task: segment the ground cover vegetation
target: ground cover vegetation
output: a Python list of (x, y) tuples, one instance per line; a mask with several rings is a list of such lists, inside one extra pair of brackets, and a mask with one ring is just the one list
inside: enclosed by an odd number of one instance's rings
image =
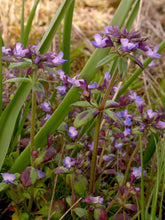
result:
[[(150, 44), (149, 37), (142, 34), (140, 30), (132, 27), (135, 20), (139, 18), (143, 2), (139, 0), (122, 0), (118, 6), (110, 22), (99, 32), (93, 35), (91, 45), (96, 48), (92, 54), (87, 54), (80, 58), (81, 65), (74, 65), (71, 52), (71, 39), (72, 21), (75, 4), (75, 0), (63, 0), (59, 6), (44, 35), (34, 43), (30, 43), (30, 33), (40, 0), (35, 0), (26, 25), (24, 25), (24, 17), (26, 9), (26, 3), (22, 0), (21, 30), (20, 39), (11, 46), (6, 45), (1, 31), (0, 44), (0, 148), (0, 219), (36, 219), (93, 219), (98, 220), (109, 219), (114, 220), (123, 219), (164, 219), (165, 161), (165, 143), (164, 139), (165, 119), (164, 107), (161, 102), (157, 105), (150, 105), (147, 100), (155, 100), (148, 97), (149, 93), (144, 91), (145, 85), (139, 84), (139, 78), (145, 70), (152, 73), (157, 62), (162, 58), (165, 41)], [(50, 50), (54, 37), (58, 34), (59, 43), (57, 52)], [(164, 100), (163, 93), (159, 90), (160, 101)], [(73, 53), (77, 54), (75, 48), (72, 48)]]

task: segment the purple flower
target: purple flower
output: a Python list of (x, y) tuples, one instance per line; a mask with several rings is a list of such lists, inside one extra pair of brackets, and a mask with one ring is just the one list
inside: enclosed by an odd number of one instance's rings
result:
[(148, 66), (149, 67), (154, 67), (156, 64), (153, 60)]
[(46, 121), (52, 116), (50, 114), (46, 114), (46, 117), (43, 119)]
[(156, 114), (157, 113), (152, 111), (154, 110), (150, 109), (148, 110), (147, 111), (147, 115), (149, 119), (153, 119)]
[(16, 46), (13, 51), (15, 56), (22, 57), (23, 58), (29, 53), (29, 49), (24, 49), (23, 45), (21, 43), (17, 43)]
[(3, 46), (2, 49), (2, 53), (7, 55), (11, 54), (12, 51), (11, 48), (5, 48), (5, 46)]
[(160, 129), (165, 129), (165, 122), (161, 121), (157, 121), (159, 122), (154, 123), (155, 127), (159, 128)]
[(131, 91), (131, 95), (130, 93), (129, 97), (133, 102), (134, 100), (138, 107), (139, 106), (143, 106), (141, 105), (145, 102), (144, 101), (140, 96), (138, 96), (136, 92)]
[(94, 38), (95, 38), (95, 41), (92, 41), (93, 45), (97, 48), (102, 48), (109, 47), (113, 46), (113, 42), (111, 41), (110, 37), (103, 38), (100, 34), (96, 34)]
[(110, 154), (112, 155), (104, 155), (103, 158), (104, 161), (112, 161), (114, 157), (114, 155)]
[(48, 112), (52, 111), (51, 110), (50, 104), (47, 102), (43, 102), (45, 103), (41, 103), (40, 106), (42, 107), (43, 111)]
[(69, 126), (68, 135), (72, 138), (76, 138), (77, 134), (78, 136), (78, 131), (74, 128), (76, 127), (71, 126), (70, 128)]
[(115, 148), (120, 149), (122, 148), (123, 144), (124, 143), (117, 143), (116, 141), (115, 146)]
[(94, 84), (89, 84), (88, 87), (90, 89), (94, 89), (98, 87), (96, 86), (98, 86), (96, 82), (92, 83)]
[(132, 124), (132, 119), (128, 117), (128, 119), (127, 117), (124, 123), (126, 126), (131, 126)]
[(11, 78), (15, 78), (16, 76), (12, 73), (5, 72), (5, 75), (10, 79)]
[(61, 81), (65, 84), (67, 84), (68, 83), (67, 78), (67, 76), (66, 76), (64, 71), (60, 69), (59, 68), (58, 73), (59, 74)]
[(60, 86), (56, 87), (56, 88), (61, 95), (64, 95), (66, 92), (66, 86)]
[(121, 47), (124, 52), (129, 52), (137, 49), (138, 47), (138, 43), (133, 43), (128, 41), (130, 40), (127, 39), (120, 39), (120, 40), (122, 47)]
[(156, 45), (153, 51), (152, 50), (149, 46), (145, 47), (147, 48), (147, 51), (145, 52), (147, 56), (153, 58), (154, 59), (161, 58), (159, 57), (163, 56), (158, 53), (157, 52), (159, 48), (158, 44), (157, 47)]
[(125, 137), (131, 134), (131, 129), (127, 128), (126, 127), (123, 133)]
[(64, 59), (62, 59), (64, 54), (63, 54), (62, 50), (52, 61), (52, 62), (55, 66), (60, 65), (66, 62), (66, 60)]
[(77, 87), (84, 88), (84, 79), (77, 79), (68, 77), (68, 82), (71, 83), (71, 84), (76, 86)]
[(46, 175), (44, 172), (38, 169), (36, 170), (38, 175), (38, 179), (44, 178)]
[(103, 204), (104, 199), (103, 198), (99, 196), (95, 197), (91, 196), (86, 197), (83, 201), (84, 202), (94, 204), (99, 204), (97, 203)]
[(3, 175), (2, 173), (3, 181), (4, 182), (8, 184), (9, 183), (15, 184), (14, 183), (13, 181), (17, 178), (16, 177), (14, 174), (9, 173), (4, 173)]
[(64, 166), (65, 167), (68, 169), (69, 169), (75, 165), (75, 162), (71, 157), (67, 156), (64, 160), (63, 158)]
[[(141, 166), (137, 168), (135, 167), (132, 168), (133, 172), (131, 173), (136, 179), (140, 179), (141, 177), (142, 169), (141, 171)], [(146, 171), (143, 171), (144, 176), (145, 174), (145, 173), (148, 171), (144, 170)]]
[(104, 34), (109, 36), (113, 38), (115, 38), (113, 39), (118, 41), (120, 39), (121, 35), (120, 31), (119, 26), (107, 26), (106, 28), (105, 26), (105, 30)]

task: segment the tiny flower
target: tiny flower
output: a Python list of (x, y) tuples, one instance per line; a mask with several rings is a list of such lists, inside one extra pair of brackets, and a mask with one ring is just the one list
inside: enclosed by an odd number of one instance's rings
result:
[(65, 84), (67, 83), (67, 77), (64, 72), (64, 71), (60, 69), (59, 68), (58, 73), (62, 82)]
[(76, 164), (75, 163), (75, 162), (71, 157), (67, 156), (64, 160), (63, 158), (64, 166), (65, 167), (68, 169), (69, 169)]
[[(133, 172), (131, 173), (136, 179), (140, 179), (141, 177), (142, 169), (141, 171), (141, 166), (137, 168), (135, 167), (132, 168)], [(145, 173), (148, 171), (144, 170), (146, 171), (143, 171), (144, 176), (145, 174)]]
[(115, 40), (119, 40), (121, 36), (121, 35), (120, 31), (119, 26), (110, 26), (112, 25), (105, 27), (105, 31), (104, 34), (109, 36), (115, 39)]
[(52, 61), (53, 64), (57, 66), (58, 65), (60, 65), (66, 62), (66, 60), (64, 59), (62, 59), (64, 54), (63, 54), (62, 50)]
[(95, 197), (91, 196), (86, 197), (83, 201), (84, 202), (94, 204), (99, 204), (97, 203), (103, 204), (104, 199), (103, 198), (99, 196)]
[(13, 51), (15, 56), (22, 57), (22, 58), (26, 56), (29, 52), (29, 49), (24, 49), (22, 44), (21, 43), (17, 43), (16, 46)]
[(95, 38), (95, 41), (92, 41), (93, 45), (97, 48), (102, 48), (109, 47), (113, 46), (113, 42), (111, 41), (110, 37), (103, 38), (100, 34), (96, 34), (94, 38)]
[(14, 185), (14, 182), (13, 182), (16, 178), (17, 177), (13, 174), (9, 173), (4, 173), (3, 175), (2, 173), (3, 181), (4, 182), (8, 184), (9, 183), (13, 183)]
[(46, 117), (43, 119), (46, 121), (52, 116), (50, 114), (46, 114)]
[(165, 129), (165, 122), (161, 121), (157, 121), (159, 122), (154, 123), (155, 127), (159, 128), (160, 129)]
[(115, 148), (120, 149), (122, 148), (123, 144), (124, 143), (117, 143), (116, 141), (115, 146)]
[(64, 95), (66, 92), (66, 86), (60, 86), (56, 87), (56, 88), (61, 95)]
[(71, 83), (71, 84), (76, 86), (77, 87), (84, 88), (84, 79), (77, 79), (69, 77), (68, 78), (68, 82)]
[(131, 129), (127, 128), (126, 127), (123, 133), (125, 137), (126, 136), (127, 136), (131, 134)]
[(126, 121), (125, 119), (124, 123), (126, 126), (131, 126), (132, 124), (132, 119), (128, 117), (127, 119), (126, 117)]
[(77, 134), (78, 136), (78, 131), (74, 128), (76, 127), (71, 126), (70, 128), (69, 126), (68, 135), (72, 138), (76, 138)]
[(131, 91), (131, 95), (130, 93), (129, 97), (133, 102), (134, 100), (138, 107), (139, 106), (143, 106), (141, 105), (145, 102), (144, 101), (141, 97), (136, 94), (136, 92)]
[(6, 48), (4, 45), (2, 48), (2, 53), (8, 55), (12, 52), (11, 48)]
[(52, 111), (51, 110), (50, 104), (47, 102), (43, 102), (45, 103), (41, 103), (40, 106), (42, 107), (43, 111), (48, 112)]
[(124, 52), (129, 52), (137, 49), (138, 48), (138, 44), (136, 43), (129, 42), (129, 40), (127, 39), (120, 39), (120, 40), (122, 47), (121, 47)]
[(104, 155), (103, 158), (104, 161), (112, 161), (114, 157), (114, 155), (112, 154), (110, 155)]
[(149, 46), (145, 47), (147, 48), (146, 54), (147, 56), (152, 58), (155, 59), (159, 58), (163, 55), (161, 55), (158, 53), (157, 52), (159, 48), (159, 46), (156, 46), (152, 52), (152, 50)]
[(10, 79), (11, 78), (15, 78), (16, 76), (12, 73), (5, 72), (6, 77)]
[(92, 83), (94, 84), (89, 84), (88, 87), (90, 89), (94, 89), (98, 87), (96, 86), (98, 86), (96, 82)]
[(147, 66), (152, 67), (153, 67), (157, 64), (153, 61), (151, 61), (151, 63)]
[(153, 119), (156, 114), (157, 113), (152, 111), (154, 110), (150, 109), (148, 110), (147, 111), (147, 115), (149, 119)]
[(38, 175), (38, 179), (44, 178), (46, 175), (44, 172), (38, 169), (36, 170)]

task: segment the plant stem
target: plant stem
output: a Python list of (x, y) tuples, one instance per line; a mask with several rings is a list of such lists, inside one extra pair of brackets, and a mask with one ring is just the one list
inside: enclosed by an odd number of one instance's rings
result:
[[(54, 197), (57, 183), (58, 177), (59, 174), (56, 174), (54, 182), (53, 192), (52, 193), (50, 205), (49, 209), (48, 218), (47, 220), (50, 220), (52, 216), (51, 213), (52, 208), (53, 204)], [(61, 165), (62, 159), (65, 147), (63, 136), (62, 134), (62, 148), (60, 157), (58, 165), (58, 169)]]
[(145, 220), (145, 211), (144, 196), (144, 186), (143, 171), (143, 155), (142, 144), (142, 140), (141, 139), (142, 139), (140, 135), (140, 148), (141, 163), (141, 219), (144, 220)]
[(90, 180), (89, 193), (92, 194), (93, 194), (95, 185), (95, 179), (96, 167), (97, 153), (98, 149), (98, 145), (99, 135), (101, 122), (103, 113), (101, 112), (100, 112), (97, 117), (96, 122), (95, 133), (94, 140), (94, 144), (92, 156), (92, 160), (91, 169)]
[[(37, 76), (35, 75), (37, 75), (35, 71), (33, 73), (33, 79), (32, 84), (33, 82), (32, 95), (32, 101), (31, 116), (31, 131), (30, 135), (31, 145), (31, 154), (35, 149), (34, 141), (35, 131), (35, 121), (36, 105), (36, 94), (34, 89), (34, 85), (36, 81)], [(31, 155), (31, 164), (33, 167), (34, 163), (33, 158)]]

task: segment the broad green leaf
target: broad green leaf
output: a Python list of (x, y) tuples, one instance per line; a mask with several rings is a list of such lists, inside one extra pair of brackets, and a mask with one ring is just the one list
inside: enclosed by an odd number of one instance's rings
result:
[(32, 79), (26, 78), (21, 77), (19, 78), (12, 78), (5, 81), (4, 83), (12, 83), (23, 82), (27, 83), (25, 82), (29, 83), (32, 83), (31, 80)]
[(36, 181), (38, 177), (38, 174), (35, 168), (32, 167), (30, 172), (30, 176), (32, 184), (34, 184)]
[(98, 112), (96, 109), (92, 109), (84, 111), (77, 115), (74, 121), (74, 125), (77, 129), (78, 128), (84, 125), (93, 119), (94, 119)]
[[(47, 143), (47, 136), (53, 132), (59, 127), (63, 120), (68, 114), (71, 108), (71, 104), (77, 101), (80, 97), (80, 89), (73, 86), (66, 95), (65, 97), (51, 117), (44, 125), (36, 135), (35, 138), (35, 148), (42, 147)], [(88, 84), (94, 78), (97, 71), (96, 64), (102, 59), (109, 53), (110, 49), (108, 48), (101, 49), (96, 49), (88, 61), (80, 74), (80, 78), (85, 78)], [(121, 28), (126, 18), (131, 11), (132, 5), (138, 1), (135, 0), (122, 0), (112, 20), (111, 21), (110, 25), (117, 25)], [(56, 24), (61, 22), (56, 22), (57, 19), (61, 21), (62, 18), (58, 18), (58, 15), (56, 15), (54, 19), (48, 29), (41, 43), (39, 50), (42, 53), (47, 52), (56, 31), (56, 27), (53, 26)], [(19, 158), (18, 158), (12, 168), (12, 172), (21, 172), (29, 164), (30, 160), (30, 145), (28, 145), (25, 150), (21, 154)], [(62, 7), (67, 3), (68, 3), (67, 7), (69, 7), (71, 1), (65, 0), (61, 7)], [(58, 14), (63, 13), (63, 17), (67, 9), (62, 11), (61, 8), (59, 9)]]
[(30, 31), (32, 24), (35, 14), (38, 4), (40, 0), (35, 0), (34, 4), (29, 16), (27, 24), (24, 31), (24, 35), (22, 36), (24, 36), (23, 40), (23, 44), (26, 49), (27, 45), (27, 44)]
[(116, 122), (123, 126), (124, 126), (124, 122), (123, 121), (116, 113), (106, 109), (104, 111), (105, 114)]
[(26, 68), (30, 66), (31, 66), (32, 63), (30, 62), (26, 62), (25, 60), (25, 62), (11, 63), (9, 66), (10, 69), (17, 68)]
[(39, 50), (42, 54), (46, 52), (47, 52), (51, 44), (58, 27), (66, 13), (73, 1), (74, 0), (64, 0), (60, 6), (56, 14), (50, 24), (48, 29), (44, 35), (40, 43), (40, 45), (38, 49), (38, 52)]
[(89, 102), (85, 101), (78, 101), (74, 103), (73, 102), (72, 106), (83, 107), (92, 107), (92, 106)]
[(2, 166), (9, 147), (11, 140), (15, 124), (17, 118), (22, 106), (24, 103), (31, 90), (32, 85), (30, 84), (32, 83), (22, 83), (18, 89), (16, 93), (11, 101), (3, 112), (0, 118), (0, 171)]
[(81, 175), (77, 175), (75, 176), (74, 174), (74, 182), (72, 183), (74, 188), (74, 190), (79, 196), (84, 197), (86, 196), (87, 190), (88, 182), (85, 176), (84, 176), (80, 174)]
[(84, 219), (88, 219), (88, 213), (86, 209), (82, 208), (78, 207), (80, 208), (75, 208), (73, 211), (75, 212), (77, 216)]
[(113, 53), (113, 54), (108, 55), (103, 58), (103, 59), (99, 61), (96, 67), (96, 68), (104, 65), (108, 63), (109, 63), (114, 60), (118, 57), (117, 53)]

